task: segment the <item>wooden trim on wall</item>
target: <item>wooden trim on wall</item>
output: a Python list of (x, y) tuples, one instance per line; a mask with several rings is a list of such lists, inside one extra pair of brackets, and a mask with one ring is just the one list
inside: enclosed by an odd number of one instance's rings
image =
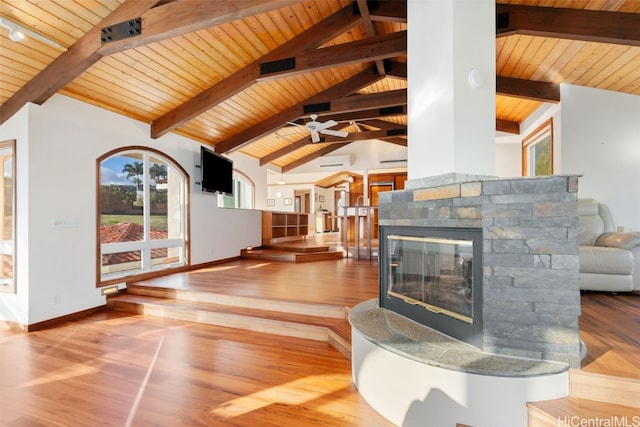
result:
[(554, 145), (553, 122), (553, 118), (550, 118), (544, 122), (533, 131), (523, 138), (521, 147), (522, 153), (521, 159), (522, 161), (522, 176), (527, 176), (528, 152), (528, 148), (535, 138), (536, 138), (548, 128), (549, 128), (551, 142), (550, 145), (550, 158), (551, 174), (555, 173), (554, 172)]
[(74, 320), (79, 318), (88, 316), (97, 313), (106, 311), (106, 305), (102, 305), (95, 307), (91, 308), (68, 314), (62, 316), (28, 325), (21, 325), (23, 330), (26, 332), (32, 332), (51, 328), (62, 323)]

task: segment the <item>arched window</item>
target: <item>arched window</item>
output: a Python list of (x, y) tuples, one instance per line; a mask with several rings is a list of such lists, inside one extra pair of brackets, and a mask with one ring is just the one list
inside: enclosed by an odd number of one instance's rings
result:
[(97, 234), (99, 245), (98, 262), (98, 285), (102, 286), (122, 280), (127, 277), (188, 265), (188, 212), (189, 176), (177, 163), (159, 151), (144, 147), (128, 147), (108, 152), (97, 160), (98, 174), (97, 208), (98, 216)]
[(219, 203), (219, 207), (249, 209), (253, 209), (254, 205), (254, 184), (247, 176), (236, 170), (233, 170), (233, 196), (225, 195), (221, 195), (222, 203)]

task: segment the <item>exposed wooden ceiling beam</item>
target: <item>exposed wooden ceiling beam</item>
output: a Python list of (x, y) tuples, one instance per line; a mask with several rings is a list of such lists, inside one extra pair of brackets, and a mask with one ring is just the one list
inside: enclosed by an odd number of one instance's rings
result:
[[(367, 35), (370, 37), (378, 36), (378, 33), (371, 19), (367, 0), (357, 0), (357, 4), (361, 14)], [(385, 67), (383, 61), (380, 59), (376, 59), (375, 64), (376, 68), (379, 74), (385, 75)]]
[(332, 119), (338, 122), (352, 121), (359, 120), (359, 121), (375, 119), (392, 116), (402, 116), (407, 114), (407, 109), (406, 104), (404, 105), (388, 108), (375, 108), (338, 114), (331, 114), (331, 119)]
[(91, 66), (100, 60), (103, 56), (98, 52), (101, 47), (101, 41), (100, 34), (103, 27), (113, 25), (141, 15), (155, 5), (159, 0), (129, 0), (122, 4), (93, 28), (89, 31), (33, 78), (5, 102), (0, 107), (0, 125), (7, 120), (28, 102), (41, 104), (67, 85)]
[(400, 128), (406, 128), (406, 126), (383, 120), (379, 119), (373, 119), (371, 120), (367, 120), (362, 122), (363, 125), (368, 126), (375, 127), (381, 130), (392, 130)]
[(382, 138), (383, 141), (402, 146), (407, 147), (408, 145), (408, 139), (400, 137), (389, 137), (385, 138)]
[[(381, 109), (399, 106), (403, 106), (407, 104), (407, 89), (400, 89), (391, 91), (367, 94), (361, 94), (346, 96), (332, 100), (327, 110), (312, 112), (320, 116), (324, 116), (331, 115), (335, 113), (347, 113), (362, 110)], [(301, 115), (301, 117), (309, 117), (311, 113)]]
[(215, 145), (216, 152), (223, 153), (236, 149), (245, 144), (249, 143), (278, 129), (285, 123), (296, 120), (304, 115), (305, 105), (325, 103), (332, 101), (341, 96), (350, 94), (382, 78), (383, 77), (368, 71), (364, 71), (304, 101), (286, 109), (263, 121)]
[(528, 6), (505, 4), (498, 4), (496, 9), (497, 35), (508, 35), (516, 33), (547, 37), (551, 37), (627, 45), (640, 46), (640, 14), (563, 8)]
[(181, 125), (206, 111), (228, 98), (238, 93), (255, 82), (259, 75), (259, 64), (301, 52), (308, 49), (314, 49), (341, 34), (359, 23), (362, 18), (358, 15), (354, 15), (351, 7), (346, 7), (303, 32), (257, 60), (249, 64), (218, 83), (152, 121), (151, 126), (151, 138), (157, 138), (173, 130)]
[(496, 130), (509, 133), (516, 134), (520, 134), (520, 128), (519, 123), (511, 121), (500, 119), (496, 119)]
[[(256, 81), (261, 81), (276, 78), (286, 77), (298, 74), (319, 71), (330, 68), (360, 63), (364, 61), (372, 61), (395, 57), (406, 53), (407, 45), (407, 32), (403, 31), (375, 37), (372, 37), (315, 50), (306, 50), (296, 55), (266, 63), (260, 64), (260, 76)], [(377, 72), (382, 75), (385, 73)]]
[(328, 144), (323, 148), (313, 153), (303, 157), (290, 163), (286, 165), (281, 168), (282, 172), (288, 172), (288, 171), (311, 161), (317, 158), (327, 154), (345, 146), (352, 142), (346, 142), (343, 143)]
[(553, 83), (506, 77), (500, 76), (496, 76), (496, 90), (497, 94), (533, 100), (545, 102), (560, 103), (560, 85)]
[(309, 136), (304, 136), (306, 137), (301, 138), (286, 146), (274, 151), (263, 157), (259, 161), (260, 166), (267, 164), (279, 158), (289, 154), (309, 144)]
[(396, 78), (407, 79), (407, 64), (403, 62), (392, 61), (388, 61), (385, 65), (386, 72), (387, 76), (396, 77)]
[[(28, 102), (41, 104), (68, 84), (103, 57), (119, 52), (223, 23), (299, 3), (304, 0), (259, 0), (194, 2), (187, 0), (177, 0), (166, 3), (156, 0), (127, 0), (89, 31), (17, 92), (0, 107), (0, 124), (7, 120)], [(101, 33), (103, 28), (127, 21), (141, 16), (141, 35), (102, 44)]]
[(407, 23), (407, 3), (403, 0), (392, 0), (388, 1), (380, 1), (378, 7), (372, 10), (370, 7), (369, 13), (372, 21), (388, 22), (403, 23)]
[(142, 16), (141, 34), (135, 37), (125, 39), (104, 44), (99, 52), (104, 56), (130, 49), (215, 26), (228, 22), (245, 18), (302, 2), (303, 0), (253, 0), (231, 1), (207, 1), (176, 0), (151, 9), (142, 15), (130, 15), (127, 19)]

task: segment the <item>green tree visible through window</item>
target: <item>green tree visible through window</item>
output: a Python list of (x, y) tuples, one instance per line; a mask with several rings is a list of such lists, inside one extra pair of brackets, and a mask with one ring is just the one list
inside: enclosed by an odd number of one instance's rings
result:
[(100, 181), (98, 185), (98, 237), (100, 249), (97, 259), (97, 266), (100, 272), (99, 286), (139, 274), (188, 264), (186, 211), (188, 192), (188, 175), (180, 166), (157, 150), (134, 147), (115, 150), (98, 159), (97, 163), (100, 173)]

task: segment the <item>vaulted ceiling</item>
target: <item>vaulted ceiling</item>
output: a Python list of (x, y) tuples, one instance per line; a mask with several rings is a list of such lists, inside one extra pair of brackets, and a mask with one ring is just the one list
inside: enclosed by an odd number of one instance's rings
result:
[[(27, 102), (42, 103), (57, 92), (147, 123), (154, 139), (172, 131), (214, 147), (217, 152), (226, 153), (236, 150), (287, 171), (357, 140), (377, 139), (406, 146), (407, 108), (407, 14), (405, 1), (326, 0), (0, 0), (0, 62), (0, 123), (4, 122)], [(519, 134), (519, 126), (541, 103), (560, 101), (559, 83), (567, 83), (640, 95), (640, 0), (499, 0), (496, 6), (496, 130)], [(314, 113), (320, 121), (334, 120), (338, 123), (330, 129), (348, 131), (347, 137), (326, 135), (319, 143), (311, 143), (305, 124)], [(27, 36), (18, 43), (8, 38), (16, 23)]]

